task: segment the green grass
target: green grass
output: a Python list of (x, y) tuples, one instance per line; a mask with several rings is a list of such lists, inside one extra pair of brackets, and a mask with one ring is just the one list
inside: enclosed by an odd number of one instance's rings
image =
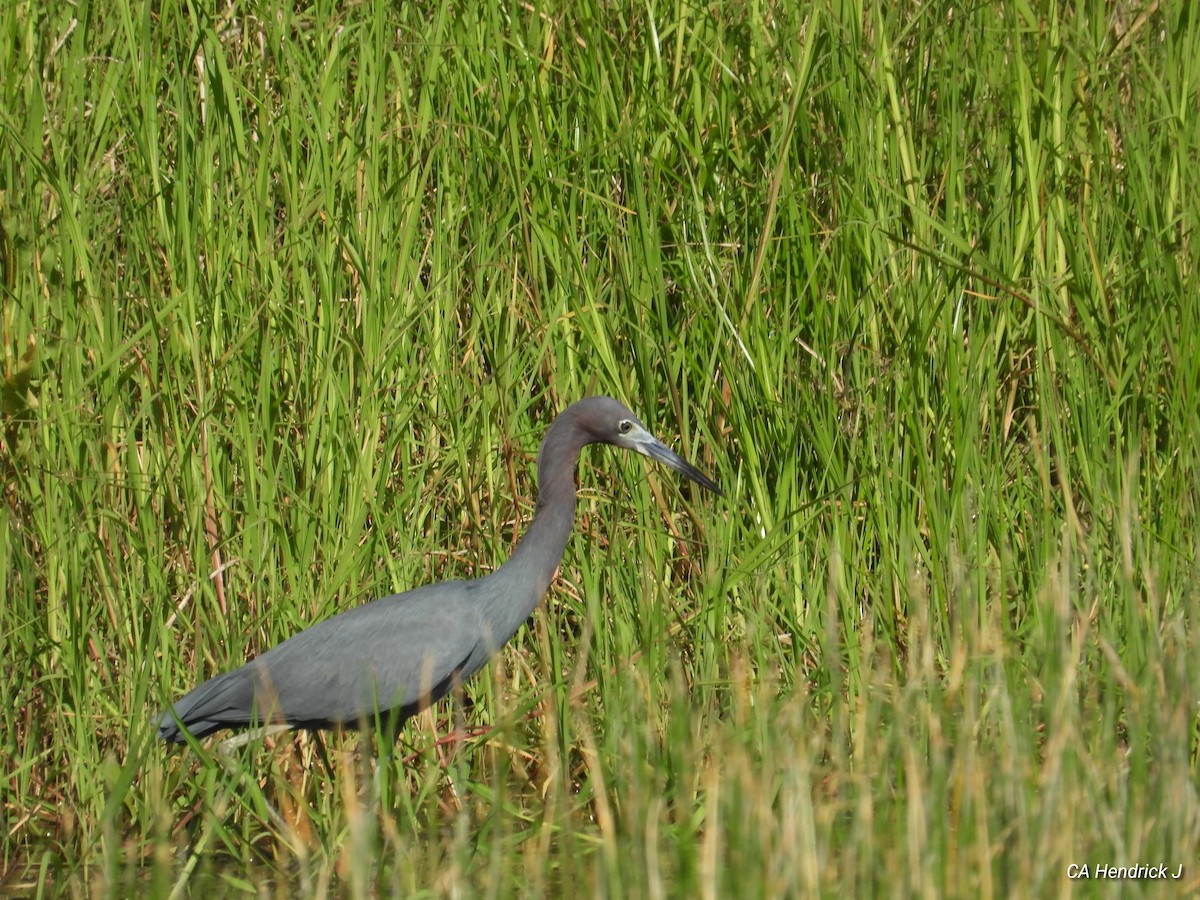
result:
[[(650, 897), (1171, 895), (1200, 889), (1200, 465), (1200, 247), (1200, 17), (1192, 4), (686, 3), (222, 5), (15, 3), (0, 21), (0, 301), (3, 311), (0, 741), (3, 893), (405, 895)], [(466, 695), (409, 724), (374, 801), (369, 746), (350, 736), (330, 740), (331, 775), (306, 736), (255, 742), (231, 759), (154, 744), (150, 719), (165, 702), (337, 610), (434, 579), (480, 575), (505, 560), (534, 508), (536, 447), (554, 413), (582, 395), (614, 394), (727, 489), (719, 500), (642, 461), (597, 448), (584, 453), (578, 526), (547, 602)], [(1068, 865), (1183, 865), (1180, 882), (1068, 880)]]

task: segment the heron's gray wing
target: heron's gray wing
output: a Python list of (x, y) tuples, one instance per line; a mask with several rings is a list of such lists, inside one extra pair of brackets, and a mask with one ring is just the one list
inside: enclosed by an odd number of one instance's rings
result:
[(351, 726), (373, 719), (376, 714), (401, 709), (406, 716), (446, 694), (456, 677), (464, 678), (481, 666), (491, 651), (481, 650), (481, 643), (491, 644), (477, 605), (469, 601), (471, 582), (452, 582), (432, 585), (365, 604), (318, 623), (259, 656), (248, 667), (255, 670), (255, 700), (262, 720), (281, 719), (299, 725), (322, 727), (341, 724)]

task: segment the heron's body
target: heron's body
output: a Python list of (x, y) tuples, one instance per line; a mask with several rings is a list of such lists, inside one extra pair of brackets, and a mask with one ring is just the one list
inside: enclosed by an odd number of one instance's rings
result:
[(237, 669), (202, 683), (159, 717), (159, 738), (183, 743), (181, 724), (196, 738), (220, 729), (281, 722), (303, 729), (350, 728), (379, 721), (396, 726), (477, 672), (531, 615), (548, 588), (565, 549), (575, 512), (575, 469), (580, 449), (586, 444), (606, 441), (662, 460), (709, 489), (720, 492), (716, 485), (650, 436), (628, 410), (610, 398), (594, 397), (573, 404), (554, 421), (539, 452), (539, 501), (534, 519), (510, 560), (490, 575), (476, 580), (441, 582), (373, 601), (319, 622)]

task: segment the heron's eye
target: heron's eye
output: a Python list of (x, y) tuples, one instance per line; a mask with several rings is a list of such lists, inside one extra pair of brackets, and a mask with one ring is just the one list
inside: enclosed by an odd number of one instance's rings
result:
[(621, 420), (618, 425), (618, 429), (621, 434), (628, 434), (632, 428), (632, 422), (628, 420)]

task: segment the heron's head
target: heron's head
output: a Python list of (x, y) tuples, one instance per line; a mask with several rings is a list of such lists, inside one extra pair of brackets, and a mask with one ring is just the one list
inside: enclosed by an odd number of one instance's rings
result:
[(717, 484), (669, 448), (648, 431), (638, 418), (623, 405), (609, 397), (593, 397), (579, 402), (580, 412), (579, 425), (589, 435), (589, 442), (605, 443), (636, 452), (662, 463), (709, 490), (723, 496), (723, 493)]

